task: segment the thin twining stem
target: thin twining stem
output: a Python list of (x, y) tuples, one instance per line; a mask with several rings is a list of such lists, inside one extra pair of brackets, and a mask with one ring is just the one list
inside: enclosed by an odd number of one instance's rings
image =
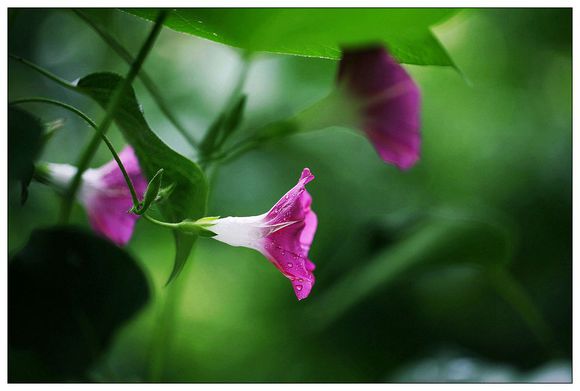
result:
[(12, 104), (10, 105), (28, 103), (44, 103), (58, 106), (71, 112), (77, 115), (93, 128), (100, 136), (103, 141), (106, 145), (120, 169), (131, 194), (132, 201), (136, 210), (138, 209), (140, 204), (138, 196), (131, 179), (126, 170), (120, 158), (114, 148), (114, 147), (106, 135), (100, 132), (99, 128), (93, 120), (80, 110), (68, 104), (52, 99), (40, 97), (34, 97), (32, 98), (24, 98), (15, 100), (9, 103)]
[[(145, 70), (141, 70), (138, 76), (141, 81), (163, 113), (186, 140), (194, 149), (198, 149), (199, 144), (195, 139), (185, 128), (171, 111), (165, 101), (162, 97), (158, 88)], [(130, 64), (135, 60), (127, 49), (112, 35), (101, 26), (90, 18), (86, 13), (78, 9), (74, 9), (73, 12), (90, 26), (123, 60)]]
[(144, 62), (161, 30), (164, 21), (168, 14), (168, 10), (161, 10), (156, 20), (153, 28), (141, 48), (126, 77), (122, 79), (121, 83), (115, 90), (108, 104), (104, 118), (98, 127), (99, 131), (95, 135), (81, 156), (77, 165), (77, 171), (63, 199), (60, 219), (61, 223), (67, 223), (69, 219), (72, 208), (72, 204), (81, 182), (82, 174), (87, 168), (97, 150), (101, 140), (101, 134), (105, 134), (112, 123), (118, 107), (122, 98), (133, 82), (140, 70)]
[(13, 54), (9, 54), (9, 58), (17, 61), (27, 66), (36, 71), (60, 85), (68, 89), (72, 90), (77, 91), (77, 87), (73, 84), (61, 78), (47, 70), (34, 63), (27, 60), (19, 56)]

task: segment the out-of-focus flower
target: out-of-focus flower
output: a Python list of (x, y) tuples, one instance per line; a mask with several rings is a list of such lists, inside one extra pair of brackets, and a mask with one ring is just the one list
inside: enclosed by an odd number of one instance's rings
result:
[(311, 209), (312, 198), (305, 188), (306, 184), (314, 179), (309, 169), (305, 167), (297, 184), (280, 199), (268, 212), (261, 215), (248, 217), (229, 217), (213, 220), (211, 225), (206, 229), (216, 234), (213, 238), (233, 246), (240, 246), (254, 249), (260, 252), (278, 268), (292, 283), (296, 295), (299, 300), (306, 298), (309, 294), (315, 281), (313, 273), (315, 266), (307, 257), (317, 228), (317, 216)]
[[(116, 162), (113, 160), (98, 168), (86, 170), (82, 176), (82, 181), (77, 196), (79, 201), (86, 209), (92, 228), (118, 245), (125, 245), (131, 238), (135, 223), (139, 216), (129, 212), (133, 205), (131, 195), (121, 171)], [(142, 198), (147, 186), (147, 182), (141, 171), (138, 161), (132, 148), (128, 146), (123, 149), (119, 156), (131, 180), (139, 198)], [(62, 190), (66, 189), (77, 171), (76, 167), (66, 164), (48, 163), (47, 168), (47, 179), (49, 183)]]
[(396, 165), (402, 169), (407, 169), (414, 165), (419, 156), (421, 138), (419, 133), (420, 125), (420, 92), (417, 86), (401, 65), (382, 47), (361, 50), (345, 51), (340, 63), (338, 78), (340, 86), (353, 97), (360, 112), (362, 123), (362, 128), (383, 160)]
[(338, 88), (323, 100), (298, 116), (301, 130), (312, 130), (332, 126), (344, 126), (362, 130), (372, 143), (379, 155), (385, 162), (393, 164), (401, 169), (411, 168), (419, 159), (421, 139), (420, 132), (420, 90), (402, 66), (382, 46), (363, 49), (345, 50), (339, 66), (338, 77)]

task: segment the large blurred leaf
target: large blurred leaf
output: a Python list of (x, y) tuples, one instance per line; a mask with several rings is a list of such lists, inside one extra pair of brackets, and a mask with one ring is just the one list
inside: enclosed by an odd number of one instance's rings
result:
[(26, 199), (28, 185), (32, 177), (34, 170), (34, 162), (38, 156), (42, 147), (42, 142), (43, 126), (40, 120), (31, 114), (23, 110), (10, 106), (8, 110), (8, 171), (10, 180), (20, 181), (22, 185), (22, 202)]
[[(340, 48), (344, 46), (356, 46), (380, 43), (385, 44), (399, 61), (404, 63), (424, 65), (454, 65), (446, 51), (432, 33), (429, 27), (452, 15), (455, 11), (451, 9), (340, 9), (269, 8), (247, 9), (174, 9), (164, 23), (169, 27), (175, 30), (251, 51), (261, 51), (333, 59), (339, 59), (341, 54)], [(127, 9), (130, 13), (152, 21), (157, 15), (157, 9)]]
[(107, 348), (116, 330), (146, 304), (149, 298), (149, 289), (147, 280), (137, 263), (125, 251), (88, 231), (70, 227), (57, 227), (33, 232), (29, 243), (10, 260), (8, 270), (8, 302), (9, 342), (12, 362), (27, 354), (45, 367), (44, 376), (50, 375), (51, 379), (38, 379), (39, 372), (29, 369), (28, 373), (10, 373), (11, 381), (78, 380)]
[[(168, 185), (174, 184), (172, 192), (164, 202), (159, 205), (164, 218), (171, 222), (177, 222), (187, 219), (196, 219), (205, 216), (207, 200), (207, 184), (203, 172), (195, 163), (174, 151), (163, 142), (149, 127), (142, 113), (132, 88), (121, 102), (116, 115), (115, 120), (128, 143), (133, 146), (142, 168), (150, 180), (160, 169), (164, 168), (164, 182)], [(106, 107), (115, 89), (121, 81), (121, 76), (111, 73), (95, 73), (82, 78), (77, 85), (79, 90), (96, 100), (101, 106)], [(169, 280), (170, 281), (178, 275), (186, 261), (197, 238), (193, 235), (174, 231), (176, 246), (174, 267)]]

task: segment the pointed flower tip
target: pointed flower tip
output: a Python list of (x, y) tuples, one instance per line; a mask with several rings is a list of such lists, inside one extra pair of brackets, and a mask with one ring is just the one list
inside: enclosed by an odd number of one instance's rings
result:
[(399, 170), (403, 171), (407, 171), (414, 167), (417, 163), (419, 159), (419, 155), (413, 155), (411, 154), (403, 159), (394, 159), (390, 156), (382, 156), (385, 154), (381, 154), (381, 157), (385, 163), (389, 163), (396, 166)]
[(301, 281), (293, 281), (292, 283), (295, 294), (298, 300), (301, 301), (307, 298), (309, 295), (314, 284), (314, 280), (305, 280)]
[(301, 181), (305, 184), (311, 182), (315, 177), (311, 172), (309, 168), (304, 168), (301, 174), (300, 181)]
[(345, 50), (340, 62), (338, 79), (340, 84), (350, 97), (351, 101), (359, 108), (360, 126), (384, 161), (405, 170), (411, 168), (417, 160), (420, 152), (421, 137), (420, 132), (420, 89), (402, 66), (382, 47), (371, 47), (361, 49)]

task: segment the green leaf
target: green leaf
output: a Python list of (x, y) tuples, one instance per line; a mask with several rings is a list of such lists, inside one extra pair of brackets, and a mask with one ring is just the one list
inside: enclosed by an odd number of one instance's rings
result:
[(124, 250), (84, 229), (66, 226), (34, 231), (27, 245), (10, 260), (8, 268), (8, 315), (10, 358), (12, 362), (17, 361), (23, 352), (42, 363), (46, 373), (42, 374), (32, 371), (22, 374), (10, 373), (11, 381), (46, 381), (49, 374), (55, 380), (80, 379), (108, 348), (117, 330), (140, 310), (149, 301), (150, 293), (148, 281), (136, 261)]
[[(339, 59), (342, 47), (367, 45), (380, 43), (386, 45), (397, 59), (403, 63), (423, 65), (453, 65), (451, 58), (433, 35), (429, 27), (442, 21), (457, 11), (450, 9), (406, 9), (402, 8), (382, 9), (345, 9), (263, 8), (213, 9), (174, 9), (166, 20), (165, 25), (172, 29), (250, 51), (261, 51), (333, 59)], [(126, 11), (151, 21), (157, 14), (157, 9), (127, 9)]]
[[(164, 169), (164, 179), (169, 183), (173, 183), (174, 187), (164, 202), (160, 204), (160, 210), (165, 219), (170, 222), (179, 222), (185, 219), (196, 219), (205, 216), (208, 195), (206, 178), (198, 165), (174, 151), (161, 140), (149, 127), (142, 113), (132, 87), (122, 100), (116, 115), (115, 120), (127, 142), (132, 145), (139, 160), (141, 166), (148, 178), (152, 178), (160, 169)], [(122, 80), (121, 76), (111, 73), (94, 73), (83, 78), (76, 84), (79, 91), (93, 98), (105, 109), (113, 92)], [(194, 235), (174, 231), (176, 250), (173, 270), (168, 282), (172, 281), (182, 269), (190, 253), (196, 238)]]
[(20, 181), (21, 185), (21, 201), (22, 205), (26, 201), (28, 193), (28, 186), (32, 178), (34, 171), (34, 163), (40, 153), (43, 143), (43, 126), (41, 121), (31, 114), (21, 109), (10, 106), (8, 112), (8, 167), (9, 179), (12, 181)]

